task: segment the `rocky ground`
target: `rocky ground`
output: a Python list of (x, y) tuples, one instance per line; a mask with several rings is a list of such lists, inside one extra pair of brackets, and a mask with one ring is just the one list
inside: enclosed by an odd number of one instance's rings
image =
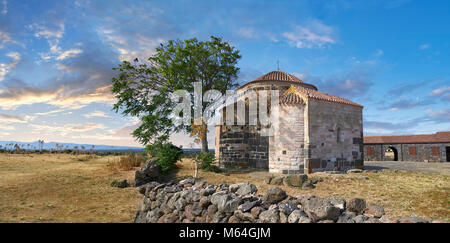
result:
[(332, 197), (322, 198), (314, 196), (299, 196), (295, 197), (287, 195), (285, 191), (275, 186), (269, 188), (264, 195), (257, 195), (258, 189), (254, 184), (246, 183), (212, 185), (205, 181), (196, 181), (191, 177), (178, 182), (160, 183), (153, 181), (139, 186), (139, 191), (144, 196), (135, 219), (135, 223), (264, 223), (399, 223), (424, 223), (431, 222), (413, 215), (406, 218), (390, 218), (386, 216), (383, 207), (375, 205), (367, 205), (365, 200), (360, 198), (353, 198), (347, 201), (339, 197)]

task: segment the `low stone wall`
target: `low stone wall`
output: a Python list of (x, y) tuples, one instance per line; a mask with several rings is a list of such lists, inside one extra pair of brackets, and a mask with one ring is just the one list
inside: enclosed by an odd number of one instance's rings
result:
[(135, 223), (243, 223), (355, 223), (404, 222), (411, 223), (428, 221), (414, 216), (398, 219), (390, 219), (384, 215), (384, 207), (373, 205), (367, 206), (364, 199), (354, 198), (347, 201), (342, 198), (336, 197), (321, 198), (314, 196), (301, 196), (293, 197), (288, 195), (281, 189), (277, 187), (270, 187), (264, 195), (257, 195), (258, 188), (252, 184), (244, 183), (229, 185), (225, 184), (213, 185), (203, 181), (197, 182), (193, 179), (187, 179), (177, 183), (173, 182), (161, 184), (157, 182), (151, 182), (139, 187), (139, 191), (143, 196), (143, 200), (140, 205), (135, 219)]

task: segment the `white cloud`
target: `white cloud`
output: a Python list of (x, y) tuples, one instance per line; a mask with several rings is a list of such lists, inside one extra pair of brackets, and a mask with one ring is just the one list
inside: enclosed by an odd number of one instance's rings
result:
[(1, 13), (4, 15), (8, 13), (7, 1), (6, 0), (2, 0), (2, 9)]
[(27, 116), (23, 117), (11, 115), (5, 114), (0, 114), (0, 121), (3, 123), (25, 123), (32, 119), (32, 117), (31, 116)]
[(257, 37), (256, 33), (254, 29), (250, 27), (241, 27), (237, 32), (239, 36), (246, 38), (255, 38)]
[[(66, 109), (70, 109), (74, 110), (82, 108), (94, 102), (101, 103), (112, 104), (115, 100), (113, 95), (110, 91), (111, 86), (97, 88), (94, 92), (79, 94), (67, 94), (66, 90), (62, 89), (62, 88), (55, 91), (47, 91), (28, 89), (24, 89), (19, 91), (12, 96), (6, 95), (2, 96), (0, 95), (0, 107), (5, 110), (13, 110), (22, 105), (28, 105), (36, 103), (45, 103)], [(6, 93), (4, 90), (0, 90), (0, 94)]]
[(12, 59), (10, 63), (6, 64), (4, 63), (0, 63), (0, 82), (3, 81), (3, 80), (7, 73), (8, 73), (13, 69), (14, 69), (19, 62), (21, 58), (20, 54), (16, 52), (11, 52), (5, 55), (9, 57)]
[(64, 23), (58, 23), (60, 24), (56, 24), (54, 28), (50, 28), (46, 26), (35, 24), (29, 26), (29, 28), (36, 30), (36, 33), (35, 31), (34, 36), (38, 38), (42, 37), (47, 39), (54, 38), (58, 39), (62, 38), (65, 32), (65, 27)]
[(11, 42), (12, 40), (9, 33), (8, 33), (4, 31), (0, 30), (0, 49), (2, 49), (6, 43)]
[(72, 58), (83, 52), (81, 49), (71, 49), (69, 50), (68, 50), (59, 54), (59, 56), (55, 59), (58, 60), (63, 60), (67, 58)]
[(420, 50), (424, 50), (429, 49), (431, 45), (427, 43), (425, 44), (424, 44), (420, 46), (419, 47)]
[(313, 20), (305, 25), (299, 25), (295, 27), (293, 31), (283, 33), (282, 36), (286, 38), (289, 44), (298, 48), (304, 48), (308, 49), (315, 48), (321, 48), (328, 44), (332, 44), (336, 42), (333, 37), (334, 33), (335, 32), (333, 28), (322, 23), (318, 20)]
[(442, 87), (434, 90), (428, 95), (431, 96), (437, 96), (445, 93), (450, 92), (450, 86), (444, 86), (446, 87)]
[(87, 123), (83, 124), (68, 124), (61, 126), (49, 125), (45, 125), (31, 124), (31, 126), (34, 130), (34, 132), (44, 133), (51, 134), (56, 133), (60, 134), (64, 136), (70, 133), (77, 133), (90, 131), (98, 129), (103, 129), (106, 127), (102, 124), (96, 123)]
[(107, 117), (109, 116), (104, 113), (105, 112), (100, 111), (96, 111), (86, 114), (82, 115), (87, 118), (96, 117)]

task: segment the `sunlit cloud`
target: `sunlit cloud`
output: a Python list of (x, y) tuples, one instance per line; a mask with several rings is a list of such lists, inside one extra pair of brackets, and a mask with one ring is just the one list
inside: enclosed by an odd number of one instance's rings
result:
[(321, 21), (317, 20), (313, 20), (305, 25), (299, 25), (295, 27), (292, 31), (286, 32), (282, 34), (292, 46), (299, 48), (304, 48), (308, 49), (315, 48), (322, 48), (328, 44), (332, 44), (336, 42), (332, 35), (334, 35), (334, 31), (333, 27), (325, 25)]
[(0, 63), (0, 82), (4, 80), (5, 76), (13, 69), (14, 69), (19, 62), (21, 58), (20, 54), (16, 52), (11, 52), (5, 55), (11, 58), (11, 61), (8, 63)]
[(87, 118), (98, 117), (108, 117), (108, 115), (107, 115), (102, 111), (96, 111), (86, 114), (82, 115)]

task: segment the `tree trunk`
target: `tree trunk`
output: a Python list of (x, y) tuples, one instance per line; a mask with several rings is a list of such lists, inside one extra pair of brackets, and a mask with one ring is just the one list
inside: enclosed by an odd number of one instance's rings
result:
[(205, 132), (201, 132), (203, 133), (201, 137), (201, 143), (202, 145), (201, 152), (207, 152), (209, 151), (208, 146), (207, 134), (207, 130), (203, 131)]

